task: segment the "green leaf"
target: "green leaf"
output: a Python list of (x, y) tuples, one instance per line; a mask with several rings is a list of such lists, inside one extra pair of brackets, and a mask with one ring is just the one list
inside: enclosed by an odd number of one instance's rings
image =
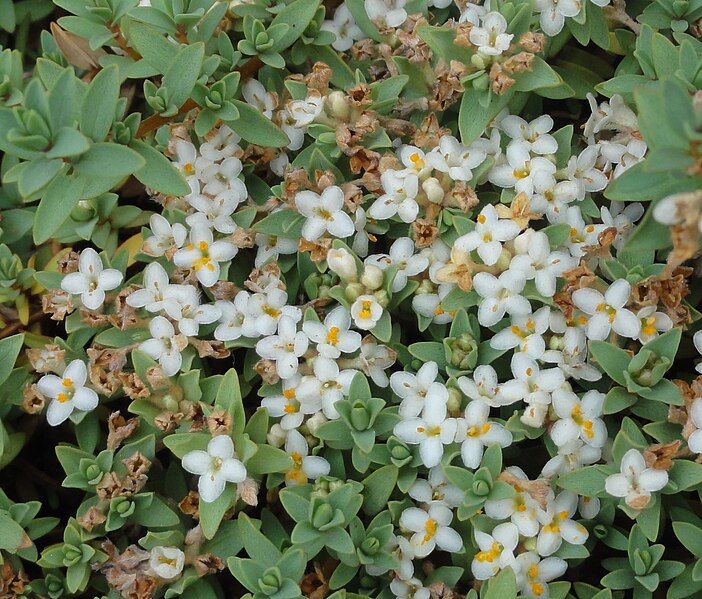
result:
[(591, 353), (596, 360), (600, 368), (606, 372), (613, 380), (621, 385), (626, 386), (626, 381), (623, 375), (627, 368), (631, 359), (627, 353), (622, 349), (610, 343), (603, 341), (590, 341), (589, 346)]
[(270, 24), (269, 29), (278, 25), (284, 24), (288, 26), (286, 31), (273, 46), (272, 51), (279, 52), (291, 46), (296, 40), (300, 38), (307, 27), (314, 17), (321, 0), (296, 0), (283, 7)]
[(388, 464), (373, 472), (362, 481), (364, 487), (363, 496), (364, 494), (363, 511), (369, 515), (375, 515), (385, 508), (396, 484), (399, 471), (397, 467), (391, 464)]
[(135, 177), (148, 187), (167, 195), (178, 196), (187, 195), (191, 191), (189, 186), (180, 172), (163, 154), (142, 140), (134, 140), (130, 147), (137, 152), (144, 159), (145, 163), (143, 167), (135, 172)]
[(513, 599), (517, 597), (517, 587), (516, 578), (514, 572), (511, 568), (505, 568), (496, 576), (489, 580), (487, 590), (482, 599)]
[(7, 551), (13, 555), (24, 543), (28, 539), (22, 527), (16, 522), (4, 511), (0, 511), (0, 549)]
[(465, 91), (461, 100), (458, 119), (458, 125), (460, 133), (461, 141), (464, 145), (469, 145), (484, 132), (488, 124), (510, 101), (514, 97), (514, 93), (512, 89), (499, 96), (493, 96), (487, 109), (480, 104), (479, 97), (481, 93), (472, 87)]
[(605, 487), (605, 480), (607, 476), (600, 467), (592, 465), (584, 467), (569, 473), (559, 476), (557, 482), (558, 486), (564, 489), (570, 490), (585, 496), (594, 496), (603, 492)]
[(246, 514), (240, 513), (238, 519), (241, 534), (245, 549), (250, 558), (255, 560), (265, 567), (273, 567), (282, 557), (280, 550), (267, 538), (260, 531)]
[(66, 221), (69, 217), (71, 212), (80, 199), (84, 188), (84, 182), (80, 178), (68, 176), (62, 173), (52, 181), (46, 190), (38, 206), (34, 220), (33, 237), (35, 244), (41, 244), (50, 238)]
[(290, 209), (282, 209), (271, 214), (253, 225), (253, 231), (271, 236), (295, 239), (300, 237), (305, 218), (299, 213)]
[(258, 450), (246, 463), (247, 472), (258, 474), (265, 474), (279, 472), (284, 472), (292, 468), (294, 464), (291, 457), (284, 451), (270, 445), (263, 444), (258, 446)]
[(89, 178), (108, 178), (112, 180), (119, 180), (140, 170), (146, 163), (139, 153), (127, 147), (114, 143), (105, 142), (94, 144), (80, 159), (75, 165), (75, 171)]
[(96, 142), (100, 142), (104, 140), (111, 127), (116, 114), (116, 110), (120, 89), (119, 69), (115, 64), (103, 69), (96, 75), (88, 86), (84, 97), (80, 117), (80, 131)]
[(204, 58), (204, 44), (200, 42), (193, 44), (184, 46), (177, 53), (171, 65), (164, 75), (162, 82), (162, 86), (168, 90), (168, 97), (170, 102), (178, 107), (182, 106), (189, 97), (200, 75)]
[(165, 73), (171, 64), (175, 53), (177, 49), (175, 45), (167, 41), (166, 37), (158, 29), (139, 21), (129, 19), (125, 21), (124, 31), (126, 36), (132, 47), (137, 50), (144, 60), (155, 68), (161, 73)]
[(232, 121), (225, 121), (230, 127), (245, 140), (253, 144), (265, 147), (285, 147), (289, 142), (288, 137), (281, 129), (252, 106), (244, 102), (237, 100), (231, 100), (239, 111), (239, 119)]
[(0, 340), (0, 385), (6, 381), (12, 370), (18, 357), (24, 342), (24, 334), (17, 334)]
[(702, 530), (696, 525), (686, 522), (679, 521), (673, 523), (673, 529), (677, 537), (689, 552), (698, 558), (702, 558)]
[(231, 483), (227, 483), (223, 492), (214, 502), (207, 503), (200, 499), (199, 504), (200, 523), (203, 533), (207, 539), (211, 539), (215, 536), (224, 515), (230, 508), (233, 502), (236, 498), (236, 485)]

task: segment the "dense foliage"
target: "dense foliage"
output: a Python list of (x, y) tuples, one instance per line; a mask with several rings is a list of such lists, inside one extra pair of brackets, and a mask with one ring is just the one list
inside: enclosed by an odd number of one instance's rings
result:
[(702, 0), (265, 0), (0, 0), (0, 398), (0, 597), (415, 599), (702, 597), (702, 368), (693, 364), (702, 349), (699, 262), (702, 214)]

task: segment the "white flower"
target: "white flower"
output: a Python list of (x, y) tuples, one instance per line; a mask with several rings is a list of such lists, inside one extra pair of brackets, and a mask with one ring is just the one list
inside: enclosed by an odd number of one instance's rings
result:
[(478, 272), (473, 279), (473, 289), (483, 298), (479, 305), (478, 312), (478, 322), (485, 327), (495, 326), (508, 312), (511, 316), (524, 315), (531, 313), (531, 306), (528, 299), (520, 295), (525, 285), (525, 279), (517, 273), (510, 271), (505, 271), (497, 277), (487, 272)]
[[(225, 125), (220, 125), (212, 136), (208, 135), (208, 139), (202, 143), (199, 149), (201, 155), (209, 161), (217, 162), (238, 154), (242, 151), (239, 144), (241, 138), (229, 127)], [(246, 88), (248, 83), (253, 80), (249, 80), (242, 88)]]
[(556, 167), (552, 162), (542, 156), (532, 157), (528, 146), (518, 141), (512, 141), (508, 146), (506, 152), (506, 164), (499, 164), (493, 167), (489, 174), (489, 181), (500, 187), (507, 188), (514, 188), (517, 193), (524, 193), (529, 199), (534, 193), (534, 182), (536, 173), (543, 171), (547, 173), (555, 173)]
[(563, 276), (563, 273), (575, 267), (578, 262), (566, 252), (560, 251), (551, 251), (547, 235), (540, 231), (529, 230), (515, 239), (514, 247), (518, 254), (512, 258), (509, 268), (518, 272), (527, 280), (534, 280), (537, 291), (544, 297), (550, 298), (555, 295), (557, 287), (557, 278)]
[(213, 199), (202, 195), (197, 194), (189, 197), (187, 202), (198, 211), (186, 217), (186, 223), (192, 227), (200, 225), (212, 228), (221, 233), (226, 234), (234, 233), (238, 227), (231, 216), (239, 203), (240, 202), (225, 194), (220, 195)]
[(398, 149), (397, 153), (400, 160), (406, 168), (406, 169), (415, 173), (419, 178), (424, 179), (431, 171), (431, 165), (428, 164), (424, 151), (417, 147), (412, 145), (403, 145)]
[(330, 470), (330, 465), (328, 461), (321, 457), (308, 455), (309, 449), (306, 439), (296, 430), (288, 430), (285, 446), (285, 450), (291, 457), (293, 461), (293, 467), (285, 473), (285, 479), (286, 485), (294, 485), (305, 484), (310, 480), (315, 480), (321, 476), (326, 476)]
[(406, 0), (364, 0), (364, 6), (366, 13), (371, 21), (378, 22), (385, 25), (390, 28), (396, 28), (404, 23), (408, 15), (405, 9)]
[(442, 300), (446, 297), (455, 286), (450, 283), (443, 283), (438, 285), (437, 293), (429, 293), (415, 294), (412, 299), (412, 307), (416, 313), (425, 317), (431, 318), (434, 323), (439, 324), (445, 324), (451, 322), (456, 314), (456, 310), (445, 310), (441, 304)]
[(353, 353), (361, 347), (361, 336), (358, 332), (350, 330), (351, 322), (351, 316), (348, 310), (343, 306), (337, 306), (326, 315), (323, 323), (312, 320), (304, 321), (302, 328), (312, 342), (317, 344), (316, 348), (321, 356), (333, 359), (339, 358), (342, 353)]
[(546, 510), (539, 511), (539, 519), (542, 525), (541, 529), (537, 538), (536, 549), (540, 556), (549, 556), (556, 552), (564, 540), (570, 544), (579, 545), (586, 543), (589, 534), (586, 528), (572, 519), (577, 509), (578, 495), (569, 491), (562, 491), (554, 500), (549, 501)]
[(586, 192), (595, 192), (603, 190), (608, 185), (608, 178), (602, 171), (596, 168), (599, 151), (598, 146), (589, 146), (582, 151), (577, 157), (573, 156), (570, 159), (567, 166), (567, 177), (577, 183), (580, 188), (578, 199), (581, 200), (585, 197)]
[(276, 331), (280, 318), (284, 316), (288, 317), (298, 323), (302, 316), (300, 308), (287, 305), (287, 292), (277, 287), (272, 287), (267, 289), (265, 293), (255, 293), (249, 299), (247, 304), (248, 316), (251, 320), (251, 327), (255, 335), (246, 335), (248, 336), (271, 335)]
[(395, 578), (390, 583), (390, 590), (394, 595), (396, 599), (430, 599), (431, 595), (431, 591), (423, 585), (419, 579), (412, 577), (407, 579)]
[(499, 350), (505, 350), (517, 348), (519, 352), (524, 352), (533, 358), (538, 359), (545, 353), (546, 346), (543, 336), (547, 331), (549, 326), (550, 310), (549, 306), (544, 306), (531, 315), (513, 317), (511, 326), (506, 327), (494, 335), (490, 340), (490, 347)]
[(79, 295), (83, 306), (89, 310), (96, 310), (105, 302), (105, 292), (112, 290), (119, 286), (123, 278), (122, 273), (115, 269), (104, 269), (101, 259), (97, 252), (91, 248), (86, 248), (81, 252), (78, 263), (78, 271), (65, 275), (61, 283), (62, 290), (72, 295)]
[(188, 182), (192, 187), (193, 181), (196, 185), (203, 168), (212, 162), (198, 155), (198, 151), (193, 143), (182, 139), (177, 139), (174, 144), (174, 148), (176, 157), (174, 164), (182, 173)]
[(477, 469), (480, 465), (485, 447), (496, 444), (503, 448), (508, 447), (512, 442), (512, 434), (502, 424), (489, 420), (490, 406), (480, 401), (473, 400), (469, 403), (465, 410), (464, 418), (457, 420), (456, 442), (461, 442), (461, 457), (465, 466), (471, 469)]
[(233, 440), (227, 435), (219, 435), (212, 438), (208, 443), (206, 451), (194, 450), (185, 454), (182, 459), (182, 468), (188, 472), (199, 476), (198, 485), (198, 490), (201, 500), (206, 503), (210, 503), (216, 500), (223, 492), (227, 482), (238, 483), (243, 482), (246, 477), (246, 468), (235, 456)]
[(233, 301), (222, 300), (218, 300), (215, 305), (220, 314), (218, 318), (220, 324), (218, 325), (213, 334), (214, 338), (220, 341), (232, 341), (238, 339), (242, 336), (254, 336), (258, 333), (253, 329), (250, 317), (247, 324), (249, 294), (247, 291), (242, 290), (238, 292)]
[(587, 356), (587, 337), (585, 333), (582, 329), (575, 327), (568, 327), (565, 332), (561, 340), (562, 346), (562, 350), (548, 350), (542, 355), (540, 359), (545, 362), (555, 364), (569, 377), (577, 380), (596, 381), (603, 377), (598, 368), (586, 362)]
[(87, 412), (93, 410), (98, 404), (98, 397), (95, 391), (85, 386), (87, 378), (87, 366), (80, 360), (72, 360), (65, 369), (60, 377), (53, 374), (47, 374), (40, 378), (37, 384), (37, 388), (40, 393), (51, 400), (47, 412), (47, 422), (52, 426), (56, 426), (62, 423), (76, 410)]
[(154, 575), (163, 580), (169, 581), (174, 579), (182, 573), (185, 561), (185, 554), (181, 549), (171, 546), (156, 546), (151, 549), (149, 559), (149, 566)]
[(601, 505), (600, 499), (598, 497), (580, 496), (578, 503), (578, 510), (582, 518), (590, 520), (596, 518), (600, 511)]
[(414, 254), (415, 247), (414, 242), (410, 237), (401, 237), (394, 241), (389, 250), (389, 254), (376, 254), (366, 257), (365, 264), (373, 264), (384, 270), (390, 267), (395, 267), (397, 270), (393, 280), (392, 289), (394, 294), (404, 289), (407, 284), (408, 278), (417, 275), (427, 269), (429, 262), (428, 258), (421, 254)]
[(190, 229), (189, 244), (175, 253), (173, 260), (177, 267), (193, 269), (199, 282), (205, 287), (211, 287), (219, 280), (220, 270), (219, 263), (231, 260), (237, 254), (238, 249), (233, 243), (223, 240), (214, 241), (212, 230), (204, 224), (198, 224)]
[(594, 464), (600, 460), (602, 456), (602, 449), (585, 444), (579, 437), (570, 441), (560, 446), (555, 456), (548, 461), (543, 468), (541, 475), (547, 478), (551, 478), (555, 476), (569, 473), (588, 465)]
[(150, 312), (158, 312), (162, 310), (165, 294), (170, 285), (169, 276), (163, 267), (157, 262), (152, 262), (145, 267), (143, 275), (143, 288), (134, 291), (128, 295), (125, 301), (130, 306), (137, 308), (143, 307)]
[(554, 124), (553, 119), (548, 115), (543, 115), (529, 122), (516, 115), (509, 115), (500, 121), (500, 128), (513, 140), (517, 140), (535, 154), (544, 155), (555, 154), (559, 148), (556, 139), (548, 133), (552, 130)]
[(200, 325), (213, 323), (221, 317), (220, 309), (216, 305), (208, 304), (200, 304), (199, 292), (193, 285), (171, 285), (166, 291), (163, 306), (164, 310), (168, 316), (177, 322), (180, 333), (187, 336), (194, 337), (198, 335)]
[(299, 150), (303, 144), (306, 129), (322, 111), (324, 107), (324, 97), (318, 94), (312, 94), (302, 100), (292, 100), (287, 103), (281, 113), (281, 127), (288, 137), (290, 141), (287, 147), (291, 150)]
[(424, 407), (427, 396), (432, 396), (443, 402), (447, 402), (449, 397), (448, 391), (444, 385), (436, 381), (438, 374), (438, 366), (436, 362), (430, 361), (422, 365), (415, 375), (401, 370), (390, 375), (390, 385), (393, 392), (402, 400), (399, 407), (399, 413), (402, 418), (413, 418), (418, 416)]
[(353, 378), (357, 371), (350, 369), (340, 371), (337, 363), (333, 360), (319, 356), (313, 361), (313, 368), (314, 376), (304, 376), (298, 388), (297, 392), (301, 402), (321, 400), (321, 405), (324, 415), (331, 420), (339, 418), (339, 413), (334, 405), (347, 395)]
[[(397, 582), (406, 581), (410, 582), (414, 574), (414, 565), (412, 560), (414, 559), (414, 550), (409, 540), (403, 536), (393, 535), (387, 545), (386, 548), (397, 562), (397, 566), (393, 568), (397, 577), (391, 584), (391, 589), (394, 589), (393, 584)], [(385, 573), (388, 569), (371, 564), (365, 566), (369, 575), (376, 576)], [(418, 599), (420, 595), (414, 595)], [(430, 595), (426, 595), (427, 599)]]
[(282, 381), (282, 394), (263, 398), (260, 405), (267, 410), (271, 416), (281, 418), (280, 423), (281, 428), (286, 431), (298, 428), (302, 423), (306, 415), (312, 415), (318, 412), (322, 406), (321, 398), (318, 393), (298, 395), (297, 390), (302, 380), (298, 374)]
[(242, 164), (239, 158), (231, 155), (220, 162), (211, 164), (202, 171), (201, 180), (204, 185), (202, 191), (207, 194), (214, 197), (221, 197), (222, 201), (226, 200), (235, 207), (240, 203), (245, 200), (248, 194), (246, 187), (243, 181), (238, 178), (242, 171)]
[(475, 26), (471, 28), (469, 35), (470, 42), (474, 45), (478, 47), (478, 52), (490, 56), (498, 56), (508, 49), (511, 41), (514, 35), (506, 33), (507, 27), (507, 22), (504, 16), (498, 12), (490, 12), (481, 18), (481, 27)]
[(370, 295), (360, 295), (354, 302), (351, 307), (351, 316), (353, 317), (355, 326), (360, 329), (365, 330), (372, 330), (380, 319), (383, 313), (383, 309), (374, 296)]
[(566, 17), (574, 17), (578, 15), (582, 8), (582, 0), (535, 0), (535, 10), (541, 14), (540, 19), (541, 30), (547, 35), (552, 37), (557, 35), (563, 28)]
[(351, 236), (355, 231), (353, 222), (348, 214), (344, 212), (344, 194), (340, 187), (334, 186), (329, 186), (320, 195), (308, 190), (298, 192), (295, 197), (295, 204), (302, 215), (307, 217), (302, 229), (302, 236), (309, 241), (315, 241), (327, 232), (331, 235), (338, 238), (345, 238)]
[(274, 99), (271, 93), (267, 91), (264, 85), (254, 78), (251, 78), (242, 84), (242, 94), (246, 102), (255, 108), (268, 119), (272, 119), (273, 111), (275, 104)]
[(149, 330), (152, 338), (142, 342), (139, 346), (139, 350), (144, 352), (153, 359), (158, 361), (162, 368), (166, 376), (173, 376), (179, 371), (182, 364), (182, 357), (181, 352), (187, 347), (188, 343), (186, 336), (182, 334), (176, 334), (174, 327), (164, 316), (157, 316), (149, 322)]
[(476, 26), (478, 26), (482, 17), (486, 14), (490, 2), (488, 0), (484, 5), (480, 5), (471, 3), (467, 3), (461, 10), (461, 14), (459, 18), (459, 23), (469, 22)]
[(159, 214), (154, 214), (150, 217), (149, 226), (153, 236), (146, 238), (143, 244), (143, 252), (149, 255), (157, 257), (162, 255), (172, 248), (180, 248), (183, 244), (187, 236), (187, 230), (182, 224), (178, 223), (171, 224), (166, 218)]
[[(693, 336), (693, 343), (695, 348), (699, 354), (702, 354), (702, 331), (697, 331)], [(702, 373), (702, 362), (697, 364), (695, 368), (697, 372)]]
[(625, 204), (622, 202), (612, 202), (609, 208), (604, 206), (600, 208), (602, 223), (607, 227), (613, 227), (617, 229), (617, 235), (613, 244), (619, 250), (627, 239), (633, 232), (635, 228), (635, 222), (639, 220), (643, 215), (645, 210), (641, 203), (635, 202)]
[(399, 422), (394, 428), (394, 434), (406, 443), (419, 445), (419, 451), (423, 464), (430, 469), (440, 463), (444, 450), (443, 446), (453, 442), (456, 434), (457, 424), (455, 418), (447, 418), (447, 403), (442, 397), (431, 395), (426, 397), (421, 418), (410, 418)]
[(541, 370), (535, 360), (524, 353), (515, 353), (511, 361), (511, 369), (515, 378), (502, 384), (502, 393), (508, 401), (513, 402), (521, 399), (528, 404), (524, 414), (520, 419), (529, 426), (538, 427), (542, 425), (548, 408), (551, 402), (551, 394), (565, 382), (564, 373), (558, 368)]
[(307, 351), (309, 340), (305, 333), (297, 330), (297, 322), (287, 316), (282, 316), (278, 323), (278, 333), (260, 339), (256, 344), (255, 348), (258, 355), (265, 359), (275, 362), (277, 375), (282, 379), (290, 378), (296, 373), (299, 365), (299, 360)]
[(606, 228), (601, 224), (586, 224), (578, 206), (570, 206), (566, 212), (563, 222), (570, 226), (569, 237), (565, 244), (573, 257), (578, 258), (584, 257), (587, 246), (593, 246), (597, 247), (599, 244), (598, 240), (599, 234)]
[(410, 540), (416, 556), (420, 558), (425, 557), (432, 553), (435, 548), (452, 553), (459, 553), (463, 548), (463, 542), (461, 536), (450, 526), (453, 516), (452, 511), (447, 507), (438, 503), (434, 503), (429, 506), (428, 510), (412, 507), (405, 509), (400, 516), (400, 527), (414, 533)]
[(512, 566), (516, 566), (514, 552), (519, 540), (519, 531), (513, 523), (504, 523), (496, 526), (490, 534), (474, 529), (474, 534), (479, 550), (474, 557), (471, 566), (473, 574), (477, 580), (486, 580), (498, 574), (502, 569)]
[(548, 599), (549, 595), (549, 588), (548, 583), (563, 575), (567, 569), (567, 564), (565, 560), (557, 557), (549, 557), (542, 560), (536, 552), (528, 551), (517, 556), (517, 582), (523, 595), (532, 599)]
[(587, 444), (599, 448), (603, 446), (607, 440), (607, 429), (601, 417), (605, 395), (595, 390), (587, 391), (580, 400), (572, 391), (561, 389), (553, 392), (552, 397), (552, 405), (559, 419), (555, 423), (549, 431), (552, 439), (557, 446), (562, 446), (578, 438)]
[(505, 404), (505, 400), (501, 393), (496, 372), (492, 366), (488, 365), (479, 365), (475, 369), (471, 378), (464, 376), (458, 378), (457, 382), (460, 389), (469, 399), (476, 401), (480, 401), (492, 407), (499, 407)]
[(355, 281), (358, 274), (358, 269), (355, 257), (349, 251), (344, 248), (330, 248), (327, 253), (326, 259), (329, 269), (338, 275), (342, 281)]
[(277, 261), (281, 254), (286, 255), (297, 253), (298, 245), (296, 240), (283, 237), (270, 236), (258, 233), (255, 237), (255, 243), (258, 248), (257, 254), (254, 263), (255, 267), (259, 268), (270, 260)]
[(499, 219), (496, 209), (491, 203), (484, 207), (476, 218), (476, 224), (474, 230), (458, 238), (454, 243), (454, 247), (466, 253), (476, 250), (480, 258), (485, 264), (490, 266), (496, 264), (502, 252), (502, 243), (515, 238), (519, 233), (519, 226), (511, 219)]
[(447, 173), (452, 180), (457, 181), (470, 181), (473, 176), (472, 170), (481, 164), (486, 159), (486, 153), (482, 150), (466, 146), (460, 143), (455, 137), (449, 135), (445, 135), (440, 138), (438, 147), (434, 148), (427, 156), (426, 161), (433, 168), (443, 173)]
[(595, 289), (587, 288), (581, 288), (574, 291), (572, 297), (574, 305), (588, 316), (586, 333), (589, 339), (598, 340), (605, 340), (612, 330), (620, 336), (633, 339), (637, 337), (641, 329), (641, 322), (634, 313), (624, 307), (629, 300), (631, 292), (631, 286), (626, 279), (618, 279), (611, 284), (604, 295)]
[(617, 164), (612, 173), (613, 179), (619, 176), (629, 168), (643, 160), (647, 150), (647, 145), (645, 141), (635, 138), (629, 140), (626, 144), (603, 140), (598, 143), (600, 154), (607, 162)]
[(695, 428), (688, 438), (687, 443), (690, 450), (695, 453), (702, 454), (702, 398), (699, 397), (694, 399), (689, 410), (689, 415)]
[(437, 466), (429, 470), (427, 479), (418, 478), (412, 484), (407, 492), (411, 498), (420, 503), (432, 504), (437, 503), (445, 506), (449, 508), (456, 508), (462, 503), (464, 495), (463, 491), (459, 488), (449, 483), (444, 474), (441, 468)]
[(643, 509), (648, 505), (651, 499), (651, 494), (660, 490), (668, 483), (669, 478), (666, 470), (647, 467), (644, 457), (639, 450), (632, 448), (627, 451), (622, 458), (620, 466), (620, 473), (609, 475), (605, 481), (605, 489), (608, 494), (615, 497), (624, 498), (626, 504), (633, 509)]
[[(523, 487), (517, 483), (514, 487), (516, 493), (511, 497), (506, 499), (485, 501), (484, 506), (485, 514), (489, 517), (496, 520), (504, 520), (509, 518), (516, 527), (521, 535), (527, 537), (534, 537), (538, 534), (540, 526), (538, 519), (539, 505)], [(531, 482), (523, 471), (517, 466), (506, 467), (506, 471), (518, 479), (523, 480), (525, 486)]]
[(643, 344), (657, 337), (661, 333), (669, 331), (673, 328), (673, 321), (667, 314), (656, 310), (656, 306), (647, 306), (638, 310), (636, 317), (641, 321), (641, 328), (637, 339)]
[(332, 45), (335, 50), (342, 52), (350, 49), (355, 40), (363, 39), (364, 35), (357, 25), (353, 16), (344, 2), (337, 7), (332, 20), (325, 20), (321, 26), (322, 30), (329, 31), (335, 34), (336, 38)]
[[(698, 213), (702, 205), (700, 195), (692, 193), (679, 193), (667, 196), (656, 202), (653, 208), (653, 215), (656, 221), (665, 225), (675, 225), (683, 223), (687, 215), (690, 214)], [(698, 221), (698, 229), (702, 234), (702, 217)]]
[(362, 367), (363, 372), (370, 377), (377, 386), (384, 388), (389, 385), (389, 379), (385, 371), (395, 363), (396, 357), (396, 353), (386, 346), (375, 342), (373, 338), (370, 336), (363, 340), (359, 357)]
[(408, 169), (403, 171), (396, 171), (388, 169), (381, 176), (381, 183), (385, 193), (376, 199), (368, 210), (368, 216), (378, 220), (385, 220), (391, 218), (397, 214), (403, 222), (410, 223), (415, 220), (419, 211), (419, 207), (416, 201), (416, 197), (419, 190), (419, 181), (416, 173)]
[(581, 186), (575, 181), (567, 180), (557, 181), (553, 173), (541, 170), (533, 176), (534, 192), (530, 202), (530, 208), (534, 213), (545, 214), (550, 223), (559, 223), (564, 222), (569, 204), (577, 200), (581, 193)]

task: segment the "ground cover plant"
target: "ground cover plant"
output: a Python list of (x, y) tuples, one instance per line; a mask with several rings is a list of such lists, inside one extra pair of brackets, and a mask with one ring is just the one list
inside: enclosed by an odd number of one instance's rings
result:
[(0, 0), (0, 597), (328, 599), (605, 599), (702, 597), (702, 425), (700, 236), (702, 228), (702, 1), (698, 0), (494, 0)]

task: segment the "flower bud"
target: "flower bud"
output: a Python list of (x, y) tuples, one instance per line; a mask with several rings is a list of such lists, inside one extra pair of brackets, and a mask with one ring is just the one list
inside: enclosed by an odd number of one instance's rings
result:
[(285, 442), (286, 438), (286, 433), (278, 423), (274, 423), (271, 427), (267, 435), (267, 440), (268, 444), (279, 448), (283, 446)]
[(350, 422), (357, 431), (363, 431), (367, 430), (370, 424), (370, 416), (361, 402), (357, 402), (351, 409), (350, 414)]
[(388, 306), (390, 299), (386, 290), (380, 289), (373, 294), (376, 299), (380, 305), (384, 308)]
[(327, 524), (331, 522), (333, 515), (333, 510), (332, 506), (327, 503), (321, 503), (314, 512), (312, 519), (312, 525), (315, 529), (319, 529)]
[(336, 90), (328, 94), (326, 98), (326, 105), (328, 113), (334, 118), (344, 121), (348, 119), (350, 112), (350, 108), (348, 100), (344, 92)]
[(327, 254), (327, 263), (329, 268), (339, 276), (342, 281), (348, 282), (355, 281), (357, 277), (357, 268), (356, 261), (352, 254), (347, 250), (343, 248), (331, 248)]
[(422, 184), (422, 188), (427, 196), (428, 200), (433, 203), (440, 204), (443, 200), (445, 193), (441, 183), (434, 177), (428, 177)]
[(306, 423), (308, 431), (313, 435), (316, 435), (316, 432), (321, 425), (325, 423), (327, 419), (321, 411), (320, 411), (309, 418)]
[(369, 290), (374, 291), (380, 288), (383, 283), (383, 271), (378, 267), (371, 264), (364, 265), (364, 271), (361, 277), (361, 283)]
[(453, 415), (458, 412), (461, 408), (462, 399), (462, 395), (460, 391), (454, 387), (450, 387), (448, 390), (449, 397), (447, 403), (447, 409), (449, 413)]
[(346, 286), (346, 288), (344, 292), (346, 297), (349, 301), (354, 302), (359, 296), (364, 294), (365, 290), (362, 283), (351, 283)]

